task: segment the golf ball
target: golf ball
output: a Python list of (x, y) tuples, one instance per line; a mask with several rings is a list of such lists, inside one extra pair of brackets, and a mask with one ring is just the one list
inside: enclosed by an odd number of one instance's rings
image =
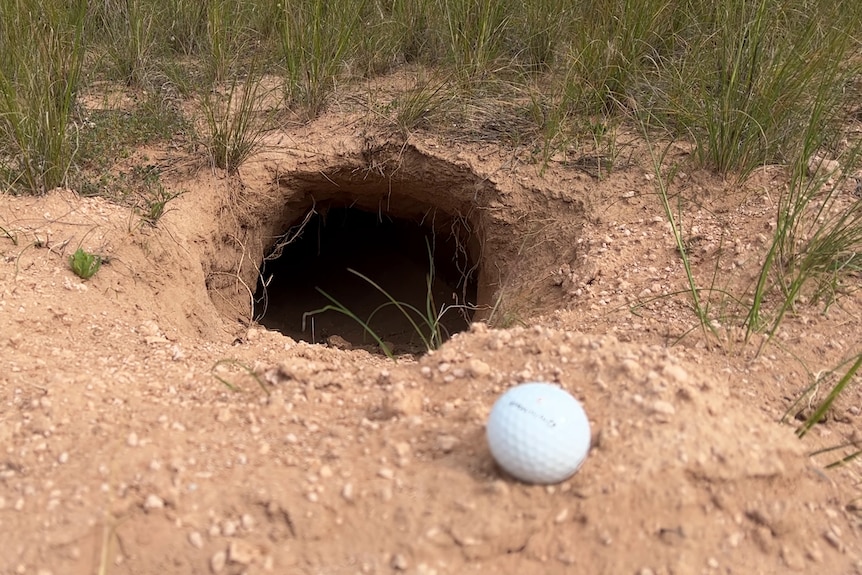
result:
[(561, 482), (576, 472), (587, 457), (591, 439), (589, 420), (581, 404), (571, 395), (559, 386), (548, 383), (533, 382), (519, 385), (508, 390), (495, 403), (490, 413), (486, 429), (488, 443), (492, 455), (501, 468), (514, 477), (525, 482), (539, 484), (551, 484)]

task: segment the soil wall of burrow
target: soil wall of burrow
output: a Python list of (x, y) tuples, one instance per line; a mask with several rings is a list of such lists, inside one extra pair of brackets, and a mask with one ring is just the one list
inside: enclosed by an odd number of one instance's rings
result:
[(381, 340), (396, 352), (420, 352), (481, 320), (505, 325), (547, 309), (551, 269), (576, 258), (577, 234), (584, 218), (582, 203), (556, 200), (544, 190), (507, 181), (504, 186), (464, 162), (453, 162), (410, 147), (392, 145), (321, 160), (319, 165), (273, 169), (267, 181), (238, 183), (216, 239), (221, 243), (206, 282), (212, 299), (223, 314), (246, 323), (253, 321), (298, 340), (379, 349)]

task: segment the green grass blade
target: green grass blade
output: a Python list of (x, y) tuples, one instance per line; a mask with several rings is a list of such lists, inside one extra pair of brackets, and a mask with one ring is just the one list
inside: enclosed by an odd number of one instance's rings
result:
[(853, 379), (862, 365), (862, 354), (858, 354), (854, 363), (850, 368), (832, 388), (826, 398), (820, 404), (817, 408), (797, 430), (796, 432), (799, 437), (804, 437), (816, 423), (820, 421), (832, 405), (835, 400)]
[(393, 353), (376, 332), (371, 327), (348, 308), (332, 296), (320, 288), (316, 290), (333, 303), (321, 308), (303, 313), (302, 329), (305, 330), (307, 318), (328, 311), (335, 311), (349, 317), (359, 325), (373, 338), (380, 348), (388, 358), (395, 360)]

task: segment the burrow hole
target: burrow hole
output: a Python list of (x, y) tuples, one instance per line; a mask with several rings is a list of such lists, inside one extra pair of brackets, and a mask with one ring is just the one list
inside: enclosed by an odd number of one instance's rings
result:
[(394, 353), (421, 353), (469, 327), (478, 306), (479, 241), (466, 219), (429, 208), (420, 214), (400, 214), (389, 211), (372, 211), (342, 202), (309, 205), (302, 216), (292, 222), (265, 255), (255, 295), (255, 315), (259, 323), (293, 338), (314, 343), (332, 343), (380, 351), (379, 338)]

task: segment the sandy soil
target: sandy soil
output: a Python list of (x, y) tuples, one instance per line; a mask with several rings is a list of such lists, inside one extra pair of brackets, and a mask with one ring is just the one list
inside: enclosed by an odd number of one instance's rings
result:
[[(0, 238), (0, 573), (33, 574), (410, 574), (526, 573), (690, 574), (861, 573), (859, 462), (826, 471), (845, 451), (810, 457), (816, 449), (859, 440), (860, 394), (852, 386), (823, 423), (801, 441), (793, 434), (798, 421), (778, 422), (814, 375), (860, 351), (860, 294), (852, 291), (827, 313), (803, 306), (759, 356), (759, 340), (743, 344), (728, 301), (719, 340), (699, 332), (685, 296), (668, 295), (685, 288), (685, 276), (645, 165), (632, 159), (601, 180), (562, 158), (544, 171), (490, 142), (458, 142), (422, 133), (405, 140), (357, 125), (357, 117), (334, 114), (272, 136), (268, 147), (233, 177), (193, 168), (156, 149), (168, 189), (185, 191), (155, 228), (144, 224), (131, 209), (59, 189), (43, 198), (0, 196), (0, 223), (14, 238)], [(379, 206), (385, 190), (397, 215), (407, 217), (415, 204), (461, 215), (481, 232), (479, 294), (499, 329), (477, 322), (433, 353), (390, 360), (369, 346), (310, 344), (248, 323), (258, 267), (275, 238), (301, 219), (311, 200)], [(557, 486), (525, 486), (496, 469), (484, 441), (484, 422), (495, 399), (509, 386), (534, 379), (559, 383), (583, 402), (595, 429), (590, 457), (577, 475)], [(767, 169), (742, 187), (693, 172), (679, 180), (699, 279), (727, 289), (746, 284), (769, 236), (781, 176)], [(80, 246), (109, 258), (91, 281), (81, 281), (68, 269), (68, 255)]]

